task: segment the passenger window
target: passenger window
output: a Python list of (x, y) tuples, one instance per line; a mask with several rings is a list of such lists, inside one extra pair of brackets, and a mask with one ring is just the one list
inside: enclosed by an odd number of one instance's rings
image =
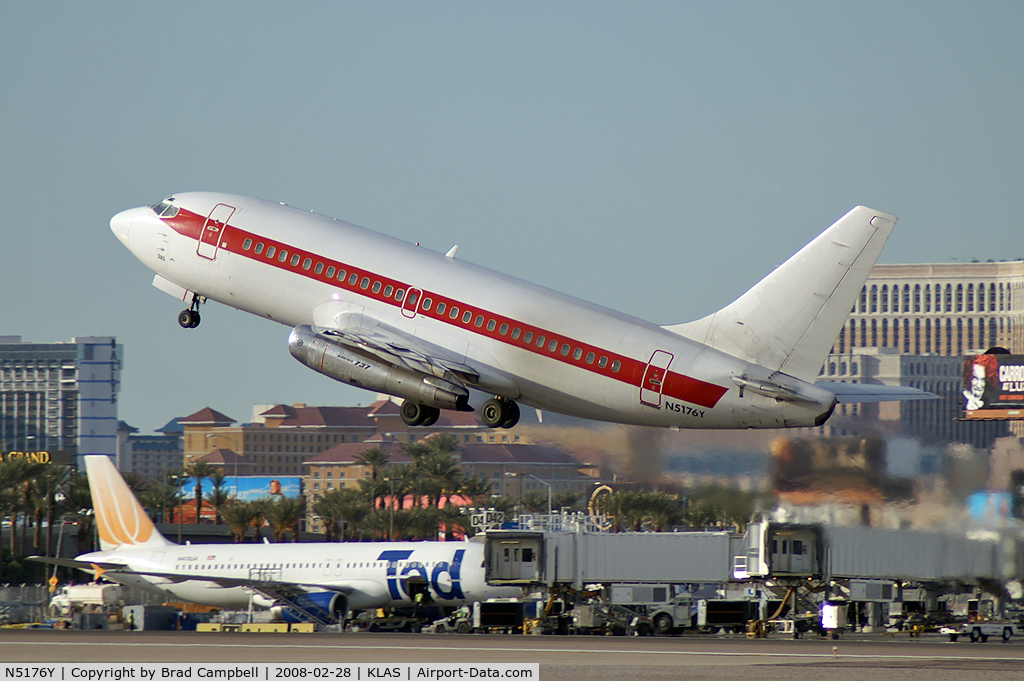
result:
[(616, 360), (612, 362), (611, 368), (612, 372), (618, 373), (621, 367), (621, 362), (617, 360)]
[(326, 273), (326, 277), (330, 279), (333, 279), (335, 274), (335, 267), (331, 266), (329, 268), (328, 266)]
[(249, 250), (252, 244), (252, 239), (247, 238), (243, 243), (243, 250)]
[(439, 302), (436, 309), (436, 313), (439, 315), (443, 315), (446, 309), (446, 304), (442, 302)]
[(533, 333), (531, 332), (527, 332), (524, 337), (524, 342), (525, 344), (529, 344), (532, 342), (533, 338)]
[(470, 322), (472, 317), (472, 313), (469, 311), (465, 311), (462, 318), (463, 323), (468, 323)]
[(292, 256), (290, 263), (293, 267), (298, 265), (300, 260), (300, 255), (296, 254)]
[(563, 344), (561, 348), (561, 355), (564, 356), (568, 356), (569, 352), (571, 348), (570, 348), (569, 344)]
[(275, 254), (276, 249), (272, 246), (269, 246), (267, 250), (267, 257), (269, 258), (273, 258)]
[(264, 248), (264, 243), (260, 242), (256, 245), (255, 252), (257, 254), (261, 254)]
[[(304, 270), (309, 270), (312, 265), (312, 262), (310, 258), (305, 258), (302, 266)], [(298, 256), (295, 256), (293, 264), (297, 263), (298, 259)]]
[(601, 368), (605, 368), (607, 366), (608, 362), (608, 358), (604, 356), (602, 356), (599, 361), (597, 365)]
[(349, 277), (348, 283), (353, 286), (357, 283), (358, 279), (358, 274), (356, 273), (352, 273)]
[(591, 352), (588, 352), (588, 353), (585, 360), (587, 364), (593, 364), (595, 360), (595, 353)]
[(421, 309), (424, 311), (428, 311), (431, 309), (433, 301), (429, 298), (424, 298), (421, 304)]
[(549, 344), (548, 349), (550, 352), (554, 352), (557, 350), (558, 346), (558, 341), (554, 339), (552, 339)]
[(286, 250), (281, 250), (278, 257), (279, 262), (285, 262), (288, 254)]
[(581, 359), (582, 355), (582, 350), (578, 348), (574, 351), (573, 356), (574, 360), (578, 360)]
[(360, 282), (360, 288), (364, 290), (368, 288), (370, 283), (370, 281), (368, 277), (363, 277)]
[(416, 303), (418, 299), (418, 293), (414, 291), (409, 293), (408, 298), (408, 302), (411, 307), (415, 307)]
[(503, 336), (507, 334), (509, 328), (508, 325), (503, 323), (499, 329), (499, 334)]
[(450, 311), (449, 316), (451, 319), (456, 319), (459, 315), (459, 310), (457, 307), (453, 306)]
[(543, 348), (545, 344), (545, 337), (542, 335), (537, 338), (536, 344), (538, 348)]
[(392, 295), (394, 291), (394, 287), (390, 285), (389, 285), (385, 287), (384, 292), (384, 296), (390, 298)]
[(379, 281), (375, 281), (372, 288), (372, 292), (375, 294), (379, 293), (381, 291), (382, 285)]
[(474, 325), (479, 328), (480, 327), (482, 327), (484, 319), (482, 315), (477, 315), (474, 321)]
[(493, 332), (496, 327), (496, 323), (494, 319), (488, 321), (487, 328), (488, 332)]
[(401, 302), (403, 299), (405, 294), (405, 290), (403, 289), (398, 289), (395, 293), (394, 297), (396, 301)]
[(512, 334), (512, 338), (513, 340), (517, 340), (520, 336), (520, 329), (517, 327), (513, 329)]
[(318, 262), (315, 268), (315, 273), (319, 275), (323, 272), (324, 268), (324, 267), (323, 263)]

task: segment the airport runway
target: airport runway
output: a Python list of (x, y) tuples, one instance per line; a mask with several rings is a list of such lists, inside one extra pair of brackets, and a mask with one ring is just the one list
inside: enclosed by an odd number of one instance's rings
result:
[(1005, 643), (972, 644), (968, 642), (951, 643), (937, 636), (913, 640), (871, 636), (835, 641), (817, 638), (796, 640), (701, 637), (659, 638), (381, 634), (198, 634), (190, 632), (132, 632), (9, 630), (0, 632), (0, 659), (4, 662), (274, 662), (425, 663), (448, 662), (537, 662), (543, 681), (653, 679), (719, 680), (860, 681), (891, 678), (895, 681), (964, 681), (966, 672), (989, 681), (1024, 680), (1024, 638)]

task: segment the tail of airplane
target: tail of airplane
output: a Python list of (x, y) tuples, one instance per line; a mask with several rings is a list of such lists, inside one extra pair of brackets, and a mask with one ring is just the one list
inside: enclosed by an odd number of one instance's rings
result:
[(173, 544), (161, 535), (108, 457), (102, 456), (84, 456), (101, 548), (105, 550), (113, 550), (122, 546), (139, 547), (165, 547)]
[(663, 328), (740, 358), (809, 382), (813, 382), (847, 318), (898, 218), (861, 206), (853, 209), (730, 305), (704, 319)]

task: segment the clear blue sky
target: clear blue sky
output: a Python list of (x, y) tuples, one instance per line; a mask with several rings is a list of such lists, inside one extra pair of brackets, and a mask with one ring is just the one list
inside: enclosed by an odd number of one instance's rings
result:
[(145, 432), (207, 405), (247, 422), (253, 403), (367, 404), (373, 397), (304, 369), (287, 354), (287, 329), (213, 303), (205, 308), (200, 329), (184, 332), (174, 320), (181, 304), (150, 286), (152, 275), (117, 242), (107, 227), (113, 213), (187, 190), (225, 190), (310, 208), (440, 251), (459, 243), (459, 256), (662, 324), (695, 319), (729, 302), (855, 204), (866, 204), (901, 217), (882, 262), (923, 262), (1024, 257), (1020, 216), (1024, 113), (1024, 2), (586, 2), (346, 2), (0, 3), (0, 314), (0, 332), (35, 341), (67, 340), (76, 335), (115, 335), (126, 346), (120, 416)]

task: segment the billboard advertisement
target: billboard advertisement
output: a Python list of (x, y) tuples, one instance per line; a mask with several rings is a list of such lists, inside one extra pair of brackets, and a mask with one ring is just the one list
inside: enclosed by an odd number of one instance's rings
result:
[[(300, 498), (302, 494), (302, 476), (229, 476), (225, 478), (223, 488), (230, 497), (246, 502), (264, 498), (281, 496), (291, 498)], [(182, 496), (185, 501), (194, 500), (195, 478), (186, 478), (182, 484)], [(203, 495), (207, 495), (213, 489), (212, 478), (205, 478), (203, 484)]]
[(963, 366), (963, 387), (964, 407), (967, 418), (991, 419), (998, 418), (1024, 418), (1024, 356), (1005, 354), (984, 354), (966, 357)]

